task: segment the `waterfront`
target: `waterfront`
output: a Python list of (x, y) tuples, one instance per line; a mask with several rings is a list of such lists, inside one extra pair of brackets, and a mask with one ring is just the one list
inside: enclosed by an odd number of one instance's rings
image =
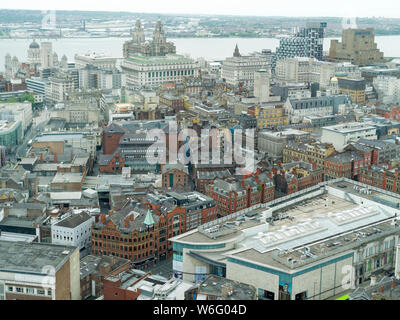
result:
[[(238, 44), (241, 53), (246, 54), (264, 49), (271, 49), (273, 52), (279, 44), (279, 39), (271, 38), (172, 38), (167, 40), (174, 42), (179, 54), (188, 54), (193, 58), (203, 57), (208, 60), (222, 60), (227, 57), (232, 55), (235, 45)], [(37, 42), (46, 41), (51, 41), (53, 44), (53, 49), (58, 55), (59, 60), (65, 54), (70, 62), (74, 62), (74, 55), (77, 53), (96, 52), (100, 53), (102, 52), (110, 54), (115, 57), (122, 57), (122, 44), (130, 38), (61, 38), (63, 39), (42, 40)], [(14, 56), (15, 55), (21, 61), (26, 61), (28, 47), (33, 39), (0, 39), (0, 70), (4, 72), (4, 58), (7, 52)], [(380, 50), (383, 51), (386, 57), (400, 57), (400, 35), (395, 36), (376, 36), (376, 41)], [(328, 52), (331, 38), (324, 39), (324, 50)]]

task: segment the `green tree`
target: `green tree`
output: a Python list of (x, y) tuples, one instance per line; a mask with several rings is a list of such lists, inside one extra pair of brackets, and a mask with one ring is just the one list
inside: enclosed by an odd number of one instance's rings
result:
[(23, 95), (20, 100), (22, 101), (20, 102), (28, 101), (32, 103), (33, 105), (34, 103), (34, 96), (31, 94), (26, 93), (26, 94)]

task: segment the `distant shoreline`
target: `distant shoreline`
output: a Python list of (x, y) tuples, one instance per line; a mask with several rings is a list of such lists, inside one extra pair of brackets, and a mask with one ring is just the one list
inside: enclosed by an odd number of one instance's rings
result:
[[(54, 40), (77, 39), (103, 39), (112, 38), (127, 39), (132, 38), (128, 36), (119, 37), (121, 36), (97, 36), (91, 37), (75, 36), (72, 37), (0, 37), (0, 40), (30, 40), (34, 39), (39, 40)], [(256, 37), (231, 36), (227, 37), (228, 36), (215, 36), (211, 37), (205, 36), (194, 36), (168, 37), (168, 39), (234, 39), (278, 39), (286, 37), (284, 35), (282, 36)], [(395, 34), (391, 34), (377, 35), (375, 33), (375, 37), (398, 36), (400, 36), (400, 32)], [(341, 35), (332, 35), (325, 37), (325, 39), (336, 38), (341, 38)]]

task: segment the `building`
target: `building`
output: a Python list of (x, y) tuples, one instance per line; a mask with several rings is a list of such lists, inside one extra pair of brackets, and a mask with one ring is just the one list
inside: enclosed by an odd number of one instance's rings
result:
[(349, 95), (353, 103), (362, 105), (365, 104), (366, 100), (366, 83), (364, 79), (354, 79), (342, 78), (338, 78), (338, 85), (340, 93)]
[(162, 83), (171, 81), (181, 83), (184, 77), (190, 76), (197, 77), (199, 70), (197, 63), (190, 58), (175, 54), (168, 54), (163, 56), (149, 56), (131, 55), (123, 60), (121, 67), (126, 77), (126, 86), (130, 88), (140, 88), (144, 86), (160, 86)]
[(378, 139), (376, 132), (376, 127), (365, 123), (355, 122), (350, 123), (340, 124), (337, 125), (324, 127), (322, 129), (321, 143), (332, 143), (335, 148), (339, 152), (343, 150), (345, 146), (351, 142), (355, 142), (360, 139), (374, 140)]
[(34, 69), (36, 69), (36, 66), (40, 65), (41, 61), (41, 53), (40, 46), (34, 39), (33, 41), (29, 46), (29, 48), (27, 52), (27, 59), (28, 63), (32, 64)]
[(52, 111), (51, 116), (53, 118), (58, 118), (65, 119), (66, 123), (71, 127), (76, 126), (83, 128), (92, 125), (97, 128), (100, 121), (100, 109), (97, 104), (94, 100), (78, 100), (76, 101), (68, 101), (62, 104), (60, 104)]
[(221, 179), (215, 179), (213, 184), (209, 185), (208, 195), (216, 201), (218, 216), (226, 216), (252, 206), (270, 201), (274, 198), (274, 192), (275, 188), (272, 180), (266, 172), (262, 173), (257, 172), (256, 174), (242, 179), (238, 178), (230, 177), (223, 180)]
[(289, 99), (285, 102), (284, 106), (285, 110), (289, 117), (289, 123), (300, 123), (305, 117), (314, 116), (324, 116), (336, 114), (340, 113), (342, 114), (347, 113), (346, 111), (350, 104), (348, 97), (343, 95), (338, 96), (326, 96), (314, 97), (302, 99)]
[(292, 99), (296, 99), (298, 100), (306, 98), (311, 98), (311, 90), (309, 85), (308, 84), (300, 83), (290, 83), (288, 84), (275, 84), (277, 85), (271, 87), (271, 90), (274, 96), (280, 96), (282, 102), (286, 102), (288, 98)]
[(30, 243), (20, 242), (0, 241), (0, 268), (1, 272), (0, 279), (0, 300), (80, 300), (79, 261), (79, 251), (76, 247), (38, 243)]
[(371, 275), (371, 279), (370, 283), (365, 285), (357, 286), (355, 290), (344, 296), (348, 299), (345, 300), (400, 300), (399, 289), (400, 280), (396, 277), (382, 276), (380, 273), (381, 278), (377, 281), (377, 275)]
[(184, 101), (182, 96), (178, 96), (171, 94), (165, 93), (167, 94), (161, 94), (159, 97), (159, 103), (167, 106), (172, 110), (176, 111), (177, 112), (183, 110), (184, 110)]
[(43, 98), (45, 95), (45, 91), (46, 81), (38, 77), (33, 77), (25, 80), (27, 88), (27, 90), (28, 90), (42, 96)]
[(98, 89), (107, 90), (120, 89), (122, 85), (122, 75), (118, 68), (110, 69), (105, 69), (97, 67), (90, 65), (85, 65), (87, 66), (78, 69), (79, 75), (79, 88), (84, 89)]
[(84, 68), (87, 66), (91, 66), (99, 69), (106, 70), (113, 70), (116, 68), (116, 64), (117, 58), (115, 58), (103, 53), (88, 53), (86, 54), (76, 54), (74, 58), (75, 62), (75, 68), (80, 69)]
[(43, 69), (52, 68), (53, 66), (53, 58), (52, 43), (50, 42), (42, 42), (41, 45), (40, 52), (41, 64), (41, 68)]
[(163, 165), (161, 169), (162, 179), (162, 187), (167, 188), (180, 189), (180, 188), (184, 189), (189, 187), (189, 175), (188, 168), (184, 165), (180, 163), (175, 164), (167, 164)]
[(273, 173), (273, 179), (275, 186), (276, 190), (284, 194), (290, 194), (307, 188), (317, 184), (323, 181), (323, 168), (317, 168), (316, 163), (308, 163), (300, 161), (282, 164), (278, 168), (274, 168)]
[(318, 60), (322, 60), (323, 54), (323, 42), (325, 30), (327, 23), (325, 22), (318, 23), (312, 22), (308, 22), (305, 27), (301, 28), (294, 36), (282, 38), (280, 40), (280, 44), (275, 53), (272, 57), (272, 70), (275, 71), (275, 67), (278, 61), (285, 58), (304, 57), (315, 58)]
[(77, 247), (81, 253), (81, 255), (86, 255), (90, 253), (91, 243), (91, 226), (95, 219), (89, 214), (85, 212), (81, 212), (76, 214), (72, 213), (72, 214), (58, 221), (51, 225), (51, 229), (52, 241), (53, 244), (66, 245)]
[[(358, 180), (359, 173), (364, 165), (364, 158), (363, 155), (356, 151), (347, 150), (341, 153), (331, 155), (324, 160), (324, 179), (326, 180), (339, 178), (344, 177), (350, 179)], [(364, 166), (369, 167), (368, 164)]]
[(275, 69), (275, 75), (277, 80), (292, 83), (319, 83), (320, 87), (324, 88), (328, 87), (329, 83), (335, 72), (335, 64), (318, 60), (314, 58), (302, 57), (295, 57), (293, 58), (287, 58), (278, 60)]
[(272, 104), (264, 104), (253, 106), (248, 108), (247, 114), (255, 118), (257, 122), (257, 128), (261, 129), (270, 128), (275, 128), (279, 126), (286, 125), (289, 123), (288, 117), (285, 110), (283, 105), (274, 103)]
[(377, 93), (379, 101), (386, 104), (400, 104), (400, 81), (397, 77), (391, 76), (379, 75), (373, 78), (373, 86)]
[(255, 300), (258, 298), (258, 294), (257, 290), (254, 286), (234, 281), (213, 274), (208, 276), (203, 280), (198, 283), (194, 289), (191, 289), (186, 293), (187, 299), (184, 300)]
[(344, 29), (342, 33), (342, 42), (335, 40), (331, 40), (329, 55), (330, 60), (339, 62), (343, 61), (347, 61), (359, 66), (364, 66), (384, 62), (383, 52), (379, 51), (375, 42), (374, 29), (372, 28), (367, 28), (365, 29)]
[(96, 159), (96, 155), (97, 137), (95, 133), (85, 132), (86, 131), (79, 132), (75, 132), (62, 131), (58, 132), (48, 132), (42, 133), (34, 138), (32, 142), (32, 148), (37, 148), (41, 149), (46, 148), (50, 151), (49, 153), (56, 157), (64, 154), (64, 150), (67, 149), (67, 145), (77, 149), (82, 149), (90, 155), (92, 159)]
[(379, 164), (383, 162), (389, 162), (392, 160), (399, 158), (400, 154), (400, 146), (396, 144), (387, 141), (377, 140), (373, 140), (361, 138), (361, 139), (357, 141), (357, 144), (362, 145), (368, 147), (372, 149), (373, 155), (371, 162), (373, 164)]
[(132, 31), (132, 39), (124, 43), (123, 48), (123, 57), (127, 58), (132, 55), (151, 56), (164, 56), (170, 54), (175, 54), (176, 50), (175, 45), (171, 42), (167, 42), (165, 32), (163, 28), (162, 24), (160, 20), (157, 21), (154, 32), (152, 41), (145, 41), (145, 37), (144, 30), (139, 19), (138, 19), (134, 28)]
[[(223, 218), (201, 226), (193, 231), (172, 238), (174, 254), (173, 266), (174, 277), (193, 282), (203, 278), (207, 274), (213, 274), (251, 285), (257, 288), (259, 299), (272, 300), (321, 300), (336, 296), (346, 290), (342, 284), (357, 285), (367, 281), (374, 272), (394, 269), (394, 254), (399, 235), (400, 227), (395, 218), (399, 210), (399, 195), (368, 186), (348, 179), (344, 178), (325, 182), (267, 203), (240, 211), (231, 215), (230, 219)], [(349, 277), (350, 270), (354, 270), (353, 276)]]
[[(164, 217), (167, 222), (166, 236), (169, 238), (181, 233), (197, 228), (200, 225), (216, 219), (217, 217), (217, 213), (216, 202), (210, 197), (195, 191), (179, 193), (175, 191), (169, 191), (164, 194), (148, 194), (146, 204), (157, 214)], [(167, 244), (168, 251), (166, 250), (160, 250), (160, 255), (171, 255), (171, 248), (170, 244)]]
[(400, 193), (399, 176), (399, 168), (386, 168), (375, 166), (368, 168), (362, 168), (360, 172), (359, 179), (360, 182), (385, 190), (396, 193)]
[(193, 284), (179, 279), (168, 279), (159, 275), (152, 275), (151, 272), (146, 272), (136, 269), (132, 269), (121, 273), (117, 275), (105, 278), (104, 283), (104, 300), (186, 300), (192, 297)]
[(103, 285), (104, 279), (110, 276), (115, 276), (131, 268), (131, 264), (129, 260), (113, 256), (99, 256), (87, 255), (80, 260), (80, 279), (81, 295), (82, 299), (95, 298), (99, 298), (104, 294)]
[(60, 74), (52, 76), (48, 79), (48, 83), (46, 83), (45, 90), (45, 100), (49, 103), (54, 104), (61, 103), (67, 100), (67, 96), (74, 91), (75, 87), (75, 83), (73, 77), (67, 74)]
[[(125, 166), (130, 167), (133, 172), (160, 172), (160, 163), (155, 163), (149, 160), (152, 155), (149, 151), (153, 151), (150, 147), (154, 146), (157, 138), (151, 137), (147, 134), (148, 130), (155, 129), (162, 130), (166, 135), (166, 146), (157, 146), (159, 154), (165, 154), (168, 160), (167, 152), (169, 141), (168, 127), (169, 123), (163, 120), (156, 120), (154, 121), (129, 121), (113, 122), (105, 130), (103, 136), (103, 148), (104, 154), (99, 156), (99, 162), (102, 166), (106, 166), (117, 159), (118, 156), (122, 158)], [(156, 153), (157, 149), (153, 149)]]
[(261, 69), (257, 71), (256, 71), (254, 75), (254, 95), (259, 103), (266, 102), (270, 101), (269, 100), (270, 92), (270, 71), (266, 69)]
[(156, 214), (138, 207), (128, 204), (117, 212), (111, 212), (111, 215), (102, 214), (99, 221), (92, 226), (92, 254), (97, 255), (116, 256), (122, 258), (129, 259), (136, 266), (151, 266), (161, 259), (158, 251), (166, 249), (166, 223), (160, 224), (160, 217)]
[(209, 185), (214, 183), (214, 180), (218, 178), (223, 179), (227, 178), (232, 175), (230, 171), (226, 168), (222, 168), (218, 169), (217, 167), (217, 170), (212, 169), (208, 170), (196, 170), (196, 174), (194, 179), (196, 192), (197, 191), (204, 194), (206, 194), (207, 193), (209, 189)]
[[(33, 117), (32, 112), (32, 103), (27, 101), (19, 103), (0, 103), (0, 113), (5, 115), (5, 120), (9, 120), (20, 121), (22, 126), (22, 137), (23, 137), (27, 129), (31, 126)], [(11, 119), (10, 116), (6, 116), (4, 113), (13, 114)]]
[[(238, 47), (236, 46), (233, 56), (225, 59), (222, 66), (221, 77), (225, 79), (226, 83), (233, 86), (237, 86), (241, 84), (246, 87), (254, 87), (255, 73), (261, 69), (264, 70), (269, 70), (269, 63), (266, 57), (253, 55), (245, 56), (240, 55)], [(264, 79), (264, 86), (269, 82), (265, 79), (265, 75), (259, 79)], [(261, 94), (260, 92), (257, 94)], [(269, 90), (268, 95), (269, 97)]]
[(17, 146), (21, 144), (23, 139), (23, 133), (21, 121), (12, 121), (0, 120), (0, 145), (5, 147), (8, 152), (12, 150)]
[(275, 132), (273, 131), (266, 131), (266, 130), (258, 132), (258, 150), (266, 154), (270, 157), (275, 158), (282, 158), (283, 154), (283, 150), (290, 140), (296, 140), (295, 144), (298, 144), (298, 140), (303, 139), (309, 137), (309, 133), (303, 131), (292, 129), (287, 129), (287, 130)]

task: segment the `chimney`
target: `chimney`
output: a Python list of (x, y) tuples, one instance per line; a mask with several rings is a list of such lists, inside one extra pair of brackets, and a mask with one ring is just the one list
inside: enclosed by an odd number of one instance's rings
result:
[(106, 218), (105, 214), (101, 214), (100, 217), (100, 223), (103, 224), (105, 223), (106, 219)]
[(41, 152), (40, 157), (40, 161), (42, 164), (43, 160), (43, 154)]
[(134, 221), (134, 214), (132, 213), (128, 215), (125, 219), (124, 223), (124, 227), (127, 228), (129, 227), (129, 223), (132, 221)]
[(385, 286), (383, 285), (381, 286), (379, 291), (382, 293), (385, 291)]

